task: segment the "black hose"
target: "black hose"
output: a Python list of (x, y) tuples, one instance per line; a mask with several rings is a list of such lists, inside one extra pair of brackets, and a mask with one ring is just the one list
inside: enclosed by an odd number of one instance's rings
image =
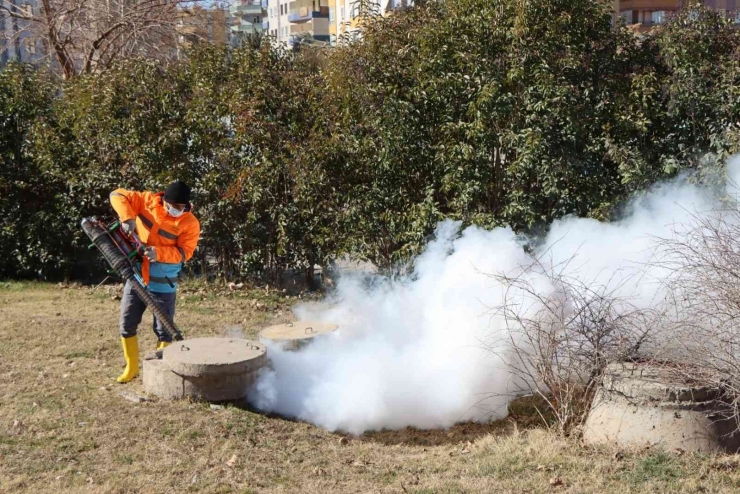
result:
[(181, 333), (169, 316), (161, 307), (151, 293), (134, 278), (131, 280), (131, 285), (133, 289), (145, 304), (154, 314), (170, 334), (174, 334), (173, 340), (177, 341), (182, 341), (183, 337)]
[(115, 244), (107, 232), (97, 224), (84, 218), (81, 224), (82, 228), (110, 265), (124, 280), (130, 282), (133, 290), (161, 323), (169, 334), (174, 334), (174, 341), (183, 341), (183, 336), (173, 321), (147, 289), (138, 281), (136, 274), (130, 261)]

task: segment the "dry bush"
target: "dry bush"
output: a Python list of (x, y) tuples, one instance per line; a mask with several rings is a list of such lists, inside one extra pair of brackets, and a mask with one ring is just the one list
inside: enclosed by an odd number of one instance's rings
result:
[(659, 315), (656, 310), (640, 308), (624, 296), (619, 295), (634, 277), (623, 273), (616, 273), (605, 283), (591, 283), (568, 273), (569, 262), (553, 266), (533, 257), (531, 264), (521, 268), (516, 275), (490, 275), (506, 290), (501, 306), (491, 309), (491, 315), (505, 319), (508, 341), (502, 342), (507, 349), (502, 356), (518, 380), (526, 387), (525, 391), (541, 396), (546, 402), (561, 432), (567, 434), (583, 423), (595, 391), (601, 382), (608, 364), (642, 358), (641, 351), (653, 335)]
[(0, 33), (0, 38), (5, 38), (6, 46), (19, 41), (26, 36), (33, 41), (42, 40), (48, 54), (60, 70), (65, 79), (84, 73), (98, 72), (110, 67), (114, 62), (123, 58), (141, 56), (166, 61), (177, 59), (179, 55), (180, 39), (183, 35), (182, 28), (193, 22), (189, 20), (193, 8), (199, 7), (200, 0), (79, 0), (40, 0), (36, 6), (11, 0), (0, 0), (0, 18), (8, 16), (17, 27), (16, 31)]
[(740, 429), (740, 211), (734, 203), (710, 212), (692, 215), (690, 222), (676, 227), (671, 237), (658, 240), (661, 261), (657, 266), (670, 271), (666, 284), (672, 305), (673, 335), (672, 359), (677, 364), (676, 371), (682, 378), (699, 386), (718, 388), (722, 391), (722, 399)]

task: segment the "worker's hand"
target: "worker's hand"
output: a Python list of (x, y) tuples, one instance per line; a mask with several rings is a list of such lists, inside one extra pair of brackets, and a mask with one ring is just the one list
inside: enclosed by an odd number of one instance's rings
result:
[(132, 219), (124, 221), (123, 220), (121, 227), (124, 233), (128, 235), (132, 235), (132, 234), (136, 233), (136, 220)]
[(157, 255), (154, 247), (147, 247), (144, 252), (144, 256), (151, 262), (156, 262), (157, 258)]

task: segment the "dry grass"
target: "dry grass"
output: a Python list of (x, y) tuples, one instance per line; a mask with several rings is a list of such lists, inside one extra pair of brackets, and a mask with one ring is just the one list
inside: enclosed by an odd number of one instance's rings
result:
[[(123, 366), (116, 330), (118, 304), (104, 290), (62, 289), (54, 285), (0, 284), (0, 492), (239, 492), (406, 492), (410, 493), (509, 492), (736, 492), (740, 487), (740, 458), (668, 454), (658, 451), (624, 452), (584, 448), (575, 441), (529, 427), (538, 420), (525, 403), (518, 403), (512, 420), (490, 425), (459, 425), (448, 431), (417, 431), (383, 432), (347, 439), (306, 424), (260, 415), (231, 406), (215, 411), (205, 404), (155, 401), (135, 405), (119, 396), (123, 389), (142, 393), (140, 380), (123, 387), (112, 382)], [(288, 318), (290, 301), (259, 291), (235, 295), (183, 294), (177, 322), (193, 336), (228, 334), (239, 324), (250, 334), (267, 323)], [(141, 349), (154, 348), (155, 338), (147, 327), (141, 331)]]

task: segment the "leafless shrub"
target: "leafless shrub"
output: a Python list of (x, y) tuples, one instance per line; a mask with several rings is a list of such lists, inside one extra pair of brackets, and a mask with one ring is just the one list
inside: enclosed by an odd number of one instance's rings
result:
[[(641, 351), (655, 329), (659, 315), (655, 310), (639, 308), (627, 298), (618, 294), (633, 277), (624, 273), (615, 273), (607, 283), (595, 284), (569, 273), (569, 263), (553, 266), (533, 257), (531, 264), (521, 268), (515, 275), (505, 274), (490, 275), (505, 289), (502, 306), (491, 308), (491, 316), (504, 317), (507, 329), (506, 353), (503, 357), (517, 378), (528, 386), (530, 392), (542, 397), (550, 409), (561, 432), (567, 434), (583, 423), (595, 391), (601, 382), (608, 364), (642, 358)], [(501, 341), (489, 346), (501, 348)]]
[(674, 339), (673, 360), (678, 364), (675, 368), (681, 377), (700, 386), (719, 388), (729, 413), (740, 427), (740, 211), (735, 203), (710, 212), (693, 214), (689, 223), (676, 226), (670, 238), (663, 238), (658, 240), (661, 262), (656, 266), (670, 271), (666, 283), (673, 307)]
[(23, 4), (14, 0), (0, 0), (0, 17), (10, 17), (20, 28), (10, 36), (27, 35), (30, 39), (43, 41), (49, 56), (67, 79), (75, 75), (103, 70), (117, 59), (134, 56), (145, 56), (162, 60), (169, 60), (178, 57), (182, 27), (187, 27), (193, 10), (198, 8), (199, 0), (40, 0), (37, 5)]

